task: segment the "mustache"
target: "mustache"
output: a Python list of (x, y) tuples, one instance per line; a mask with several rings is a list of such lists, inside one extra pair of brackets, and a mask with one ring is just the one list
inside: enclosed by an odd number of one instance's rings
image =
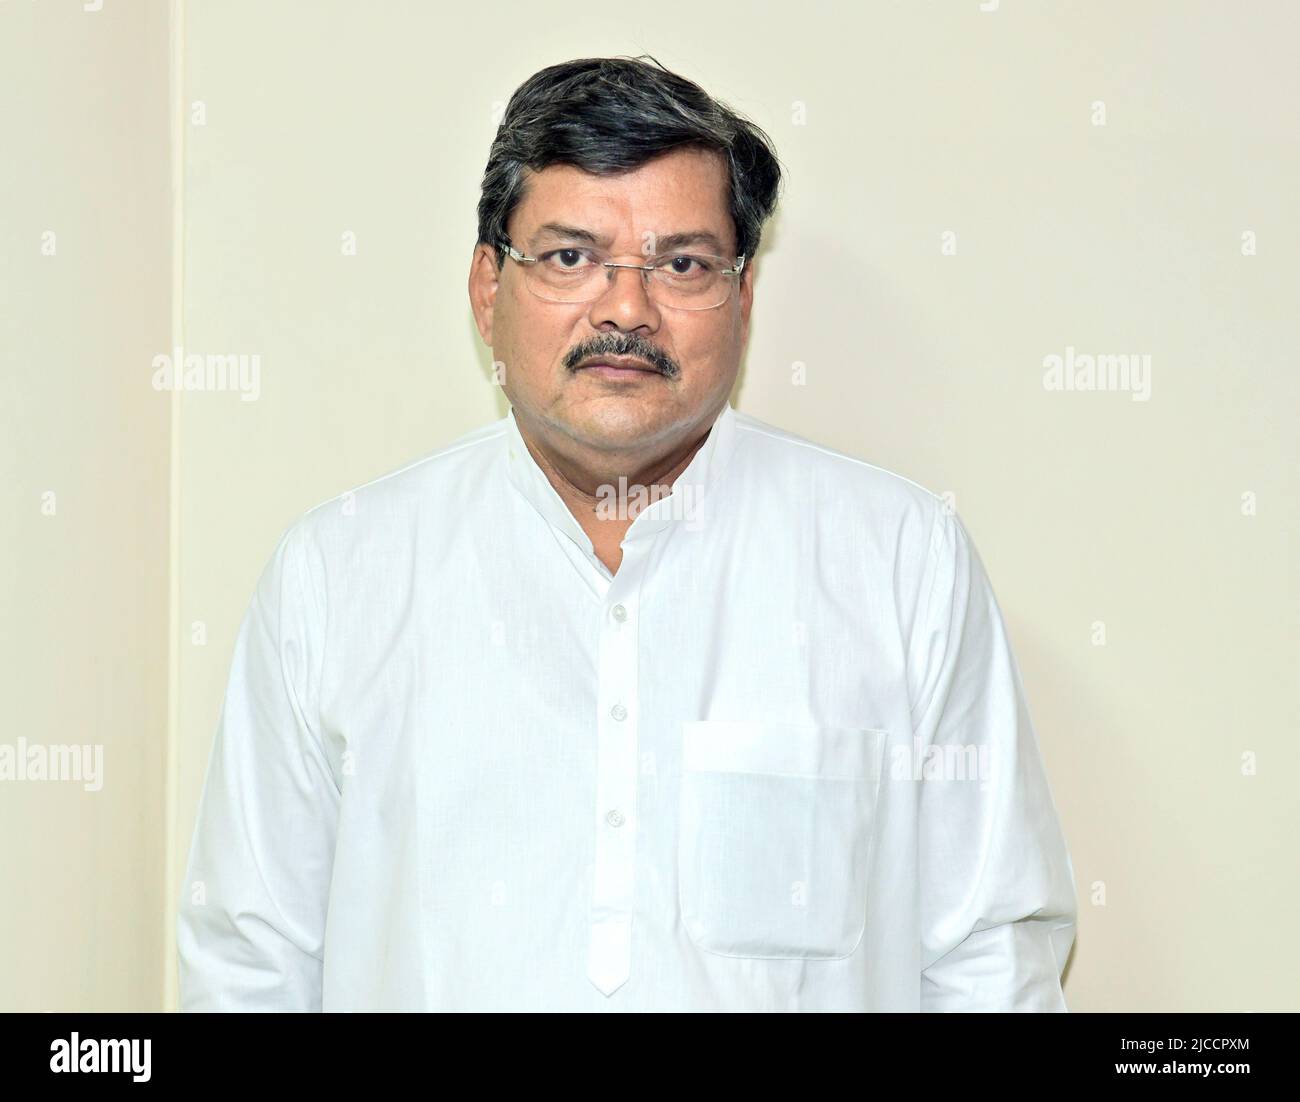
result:
[(632, 357), (645, 361), (661, 374), (672, 380), (680, 377), (680, 366), (668, 355), (642, 338), (628, 335), (618, 335), (586, 342), (575, 347), (564, 358), (564, 367), (572, 373), (580, 362), (601, 355)]

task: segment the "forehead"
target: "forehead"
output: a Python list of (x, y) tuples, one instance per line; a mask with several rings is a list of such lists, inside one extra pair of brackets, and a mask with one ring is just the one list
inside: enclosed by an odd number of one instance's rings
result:
[(597, 175), (567, 164), (552, 165), (539, 172), (528, 172), (523, 199), (512, 213), (509, 224), (511, 241), (529, 245), (542, 227), (552, 224), (587, 229), (602, 246), (639, 251), (647, 233), (663, 236), (694, 232), (711, 233), (729, 250), (735, 240), (729, 209), (728, 177), (723, 156), (712, 150), (682, 149), (665, 154), (630, 171), (616, 175)]

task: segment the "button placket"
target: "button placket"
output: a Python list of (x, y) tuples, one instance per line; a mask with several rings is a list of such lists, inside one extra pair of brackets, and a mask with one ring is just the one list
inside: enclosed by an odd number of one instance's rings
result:
[(598, 658), (597, 713), (597, 779), (594, 811), (595, 849), (588, 965), (588, 979), (608, 997), (630, 977), (632, 915), (634, 902), (636, 829), (638, 656), (637, 650), (636, 595), (640, 582), (641, 556), (626, 550), (602, 606)]

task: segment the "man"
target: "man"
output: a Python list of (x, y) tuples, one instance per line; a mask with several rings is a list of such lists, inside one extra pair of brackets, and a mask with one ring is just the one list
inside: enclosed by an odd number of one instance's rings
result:
[(941, 499), (899, 477), (736, 412), (728, 402), (748, 335), (760, 230), (775, 206), (781, 170), (765, 136), (687, 81), (643, 60), (592, 59), (536, 73), (511, 98), (484, 175), (469, 300), (511, 408), (506, 418), (305, 515), (284, 534), (259, 583), (240, 632), (197, 824), (178, 924), (184, 1009), (693, 1010), (1064, 1010), (1060, 978), (1075, 930), (1073, 875), (1001, 615), (967, 532)]

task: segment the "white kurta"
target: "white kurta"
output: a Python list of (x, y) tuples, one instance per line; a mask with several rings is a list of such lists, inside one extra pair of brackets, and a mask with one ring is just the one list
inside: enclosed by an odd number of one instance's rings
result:
[(424, 459), (310, 510), (286, 530), (260, 579), (239, 633), (192, 844), (178, 923), (182, 1009), (467, 1010), (1065, 1010), (1059, 978), (1076, 930), (1073, 872), (1000, 611), (967, 532), (942, 499), (893, 474), (726, 408), (671, 492), (635, 517), (614, 576), (524, 446), (511, 413)]

